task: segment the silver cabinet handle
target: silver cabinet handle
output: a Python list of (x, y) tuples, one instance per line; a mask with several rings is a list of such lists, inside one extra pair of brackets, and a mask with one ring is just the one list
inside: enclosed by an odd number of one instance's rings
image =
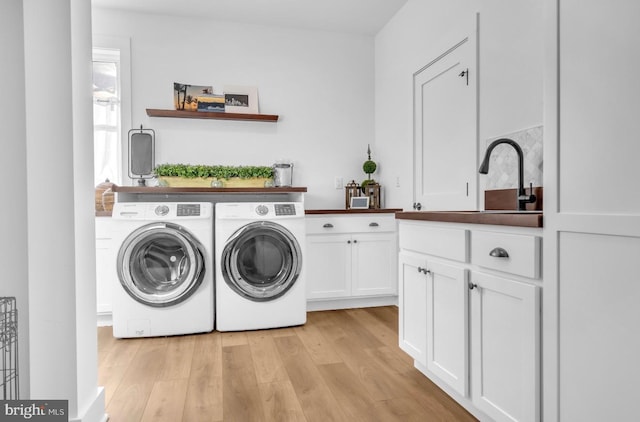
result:
[(334, 226), (330, 223), (325, 223), (323, 226), (323, 228), (333, 228)]
[(376, 222), (372, 222), (368, 225), (371, 227), (377, 227), (380, 225)]
[(426, 274), (430, 274), (431, 272), (430, 270), (426, 268), (418, 267), (418, 272), (421, 272), (425, 274), (426, 276)]
[(468, 284), (469, 289), (472, 290), (475, 288), (479, 287), (478, 286), (477, 284), (470, 282)]
[(497, 248), (492, 249), (489, 254), (490, 256), (498, 258), (508, 258), (509, 256), (508, 252), (504, 249), (500, 247), (495, 247)]

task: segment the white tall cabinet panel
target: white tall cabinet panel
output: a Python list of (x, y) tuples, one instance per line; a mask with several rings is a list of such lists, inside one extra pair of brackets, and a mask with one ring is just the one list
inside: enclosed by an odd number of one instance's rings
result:
[(640, 145), (637, 138), (640, 131), (640, 86), (637, 82), (637, 70), (640, 65), (640, 26), (637, 22), (640, 15), (640, 2), (633, 0), (604, 1), (600, 0), (545, 0), (545, 31), (546, 35), (544, 112), (545, 122), (545, 161), (544, 308), (544, 387), (544, 421), (549, 422), (638, 420), (638, 379), (640, 375), (638, 328), (640, 295), (637, 264), (640, 254), (640, 193), (637, 170)]
[(640, 3), (636, 0), (620, 0), (613, 3), (593, 0), (561, 0), (560, 5), (560, 114), (561, 118), (559, 152), (561, 161), (559, 178), (560, 188), (560, 211), (574, 213), (629, 213), (638, 214), (640, 210), (640, 192), (637, 169), (640, 152), (640, 128), (639, 111), (640, 86), (637, 70), (640, 66), (640, 24)]
[(640, 238), (576, 233), (561, 233), (559, 247), (561, 257), (559, 294), (560, 314), (560, 394), (561, 398), (560, 421), (614, 421), (637, 420), (638, 414), (637, 406), (640, 375), (640, 327), (640, 287), (637, 262), (640, 255)]

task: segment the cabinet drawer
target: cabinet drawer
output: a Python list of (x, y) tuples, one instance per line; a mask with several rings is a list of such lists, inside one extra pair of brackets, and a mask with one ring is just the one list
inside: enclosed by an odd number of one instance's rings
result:
[(399, 225), (399, 243), (400, 249), (408, 250), (463, 262), (468, 262), (468, 243), (469, 231), (464, 229), (455, 228), (433, 227), (428, 226), (418, 223), (409, 223), (401, 222)]
[(473, 264), (492, 269), (531, 278), (539, 278), (540, 272), (540, 249), (541, 241), (539, 236), (501, 233), (495, 232), (473, 231), (471, 237), (471, 260)]
[(382, 214), (372, 214), (369, 216), (336, 216), (334, 215), (306, 217), (306, 234), (325, 234), (356, 233), (393, 232), (396, 230), (396, 220), (393, 214), (386, 215)]

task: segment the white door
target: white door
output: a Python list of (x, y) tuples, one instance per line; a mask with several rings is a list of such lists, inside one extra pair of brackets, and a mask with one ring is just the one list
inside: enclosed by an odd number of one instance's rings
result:
[(471, 276), (471, 359), (472, 399), (475, 406), (490, 416), (494, 421), (507, 421), (534, 422), (539, 421), (540, 396), (539, 385), (540, 358), (539, 347), (540, 314), (539, 288), (533, 285), (514, 281), (474, 271)]
[(422, 210), (475, 210), (477, 206), (477, 120), (477, 81), (476, 38), (474, 29), (473, 33), (465, 37), (423, 68), (414, 74), (414, 204), (420, 203)]
[(399, 257), (399, 307), (400, 311), (399, 320), (399, 347), (412, 357), (416, 361), (426, 367), (426, 356), (427, 336), (426, 332), (427, 304), (427, 282), (425, 274), (426, 266), (426, 259), (412, 254), (400, 252)]
[(352, 261), (353, 265), (352, 278), (352, 295), (357, 296), (382, 295), (395, 295), (397, 291), (396, 272), (397, 253), (396, 238), (395, 233), (383, 233), (379, 234), (357, 234), (353, 236), (352, 245)]
[(428, 266), (429, 273), (427, 279), (427, 368), (463, 396), (468, 396), (468, 297), (467, 270), (461, 267), (431, 261)]
[(350, 235), (337, 235), (307, 235), (306, 252), (304, 263), (305, 267), (307, 294), (307, 299), (318, 299), (351, 296), (351, 252)]

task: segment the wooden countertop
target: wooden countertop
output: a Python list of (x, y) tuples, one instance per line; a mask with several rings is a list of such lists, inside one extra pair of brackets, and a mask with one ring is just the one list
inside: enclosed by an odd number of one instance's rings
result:
[(399, 208), (386, 208), (384, 209), (321, 209), (305, 210), (305, 215), (312, 215), (335, 214), (358, 214), (381, 213), (395, 213), (403, 210)]
[(488, 212), (476, 211), (414, 211), (400, 212), (396, 213), (396, 219), (444, 222), (479, 224), (498, 225), (526, 227), (543, 227), (543, 215), (542, 211), (528, 211), (524, 212), (512, 211), (497, 211), (493, 210)]

